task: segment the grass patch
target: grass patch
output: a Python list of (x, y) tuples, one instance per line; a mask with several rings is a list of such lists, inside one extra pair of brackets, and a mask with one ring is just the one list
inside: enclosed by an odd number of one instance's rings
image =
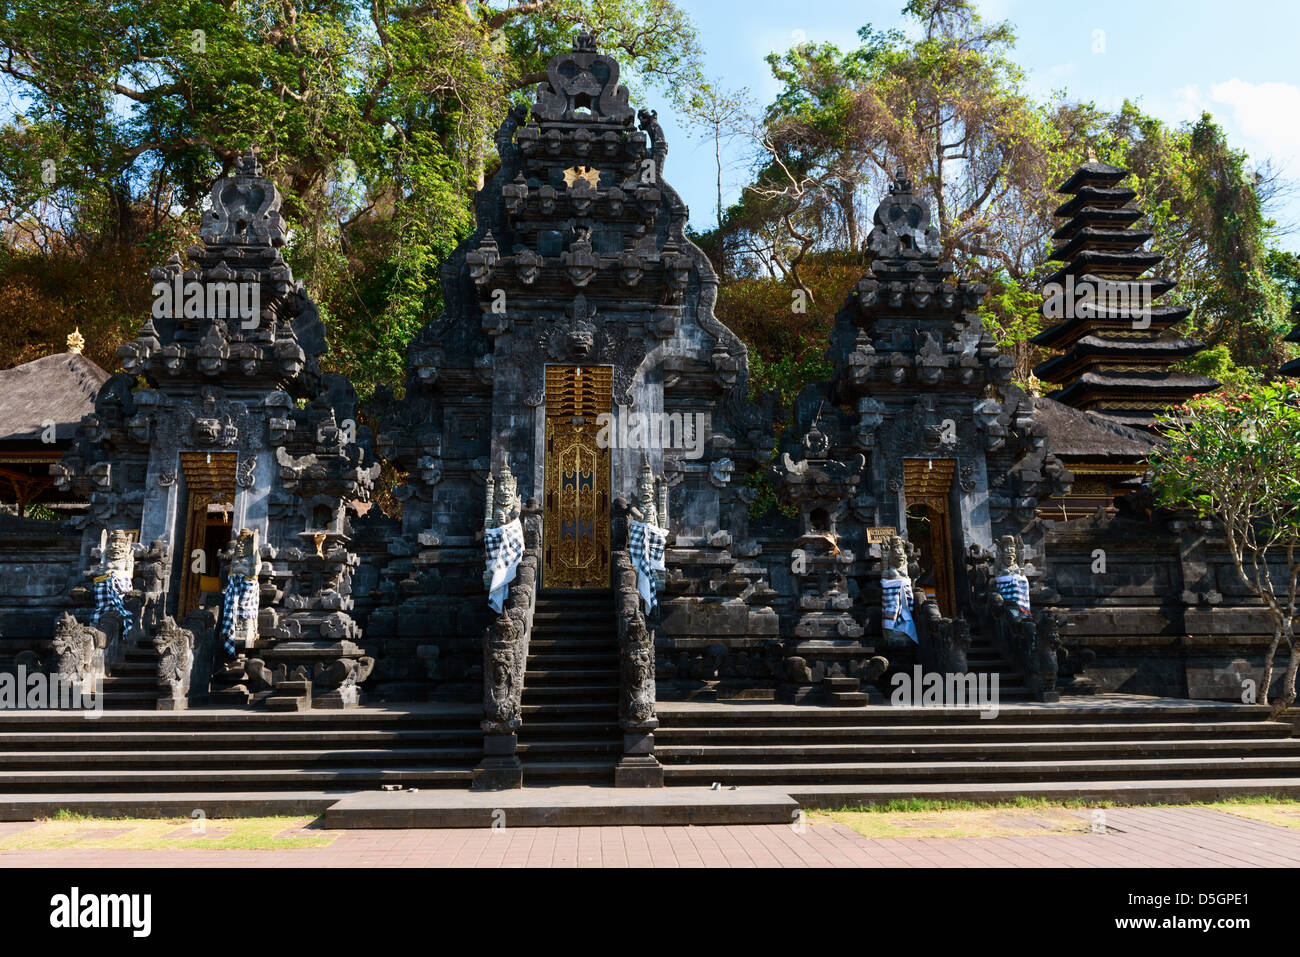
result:
[(199, 849), (226, 850), (270, 850), (326, 847), (338, 837), (337, 831), (311, 835), (276, 836), (290, 829), (301, 829), (314, 821), (315, 817), (269, 817), (209, 819), (202, 822), (202, 831), (195, 830), (196, 822), (189, 818), (156, 819), (92, 817), (60, 810), (51, 818), (38, 821), (36, 825), (0, 839), (0, 851), (53, 850), (80, 847), (103, 849), (141, 850)]
[(916, 798), (896, 799), (881, 804), (862, 804), (824, 809), (826, 813), (839, 813), (843, 812), (885, 814), (910, 813), (931, 813), (953, 811), (969, 811), (1007, 809), (1047, 809), (1056, 808), (1087, 809), (1119, 806), (1116, 802), (1084, 799), (1052, 800), (1022, 796), (1013, 800), (994, 802), (975, 802)]
[(1054, 800), (1024, 796), (1011, 800), (989, 803), (914, 798), (896, 799), (884, 803), (809, 810), (808, 819), (813, 824), (841, 823), (870, 838), (913, 837), (997, 837), (1087, 833), (1091, 828), (1091, 820), (1080, 811), (1131, 806), (1158, 807), (1204, 807), (1282, 827), (1300, 828), (1300, 798), (1277, 794), (1236, 796), (1214, 801), (1171, 804), (1125, 805), (1117, 801), (1088, 799)]
[(1125, 807), (1220, 807), (1268, 805), (1300, 806), (1300, 798), (1281, 794), (1235, 796), (1206, 802), (1151, 803), (1127, 805), (1115, 800), (1090, 798), (1070, 799), (1051, 799), (1021, 796), (1011, 800), (992, 802), (979, 802), (916, 798), (896, 799), (884, 803), (847, 805), (840, 807), (820, 809), (828, 813), (850, 812), (884, 814), (903, 813), (917, 813), (993, 809), (1043, 809), (1058, 808), (1083, 809)]
[(1004, 837), (1081, 834), (1091, 830), (1091, 820), (1077, 809), (1062, 806), (1033, 808), (1031, 812), (1024, 808), (992, 808), (985, 806), (978, 809), (879, 813), (874, 811), (855, 811), (809, 812), (809, 821), (814, 824), (840, 823), (869, 838), (933, 837), (941, 838)]

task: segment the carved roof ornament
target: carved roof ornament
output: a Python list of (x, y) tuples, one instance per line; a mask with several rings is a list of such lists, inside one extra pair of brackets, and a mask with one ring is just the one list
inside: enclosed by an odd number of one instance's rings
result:
[(574, 40), (573, 51), (557, 55), (548, 64), (546, 81), (539, 85), (533, 113), (542, 119), (556, 121), (630, 124), (634, 117), (627, 88), (619, 84), (619, 66), (615, 60), (596, 51), (594, 36), (580, 33)]
[(283, 222), (280, 213), (281, 197), (273, 182), (263, 176), (261, 166), (251, 149), (239, 158), (231, 175), (215, 182), (210, 193), (211, 209), (204, 213), (199, 233), (207, 245), (243, 245), (280, 247), (284, 245)]
[(911, 180), (907, 178), (904, 170), (900, 168), (889, 188), (889, 193), (874, 213), (873, 228), (868, 238), (868, 247), (878, 256), (886, 259), (925, 260), (938, 260), (942, 254), (937, 227), (931, 225), (931, 212), (928, 202), (914, 194)]
[(585, 181), (593, 189), (599, 188), (600, 170), (587, 166), (580, 165), (565, 170), (563, 174), (566, 186), (572, 189), (579, 180)]
[(83, 335), (79, 331), (79, 327), (74, 329), (73, 333), (68, 335), (66, 341), (66, 351), (73, 354), (82, 354), (86, 341)]

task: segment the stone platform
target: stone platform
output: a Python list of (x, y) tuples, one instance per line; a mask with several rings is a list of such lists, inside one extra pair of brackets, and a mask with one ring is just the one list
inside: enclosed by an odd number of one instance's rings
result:
[(485, 792), (453, 790), (358, 793), (344, 798), (326, 809), (324, 823), (327, 828), (448, 828), (599, 826), (662, 826), (740, 824), (785, 824), (795, 821), (799, 806), (787, 793), (767, 788), (710, 789), (706, 788), (618, 789), (610, 787), (560, 786)]

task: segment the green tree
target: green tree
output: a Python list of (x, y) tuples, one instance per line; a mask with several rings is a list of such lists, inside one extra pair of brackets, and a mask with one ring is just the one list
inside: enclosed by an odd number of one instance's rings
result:
[[(699, 80), (699, 52), (689, 20), (670, 0), (542, 0), (514, 3), (449, 0), (307, 0), (273, 4), (244, 0), (205, 4), (191, 0), (0, 0), (0, 80), (21, 114), (0, 128), (0, 227), (12, 252), (92, 263), (110, 247), (137, 248), (150, 235), (193, 233), (195, 209), (210, 182), (253, 144), (283, 193), (291, 234), (287, 258), (321, 305), (332, 339), (331, 366), (352, 376), (364, 395), (379, 380), (400, 383), (406, 340), (441, 308), (438, 267), (472, 225), (471, 198), (493, 164), (492, 135), (508, 105), (544, 75), (545, 60), (583, 28), (623, 59), (634, 90), (658, 82), (681, 100)], [(49, 160), (58, 174), (53, 184), (42, 178)], [(189, 211), (174, 223), (173, 208)]]
[[(1155, 490), (1162, 505), (1195, 509), (1200, 516), (1214, 518), (1222, 528), (1235, 571), (1249, 590), (1263, 602), (1273, 625), (1273, 638), (1266, 655), (1260, 700), (1268, 704), (1276, 652), (1284, 640), (1289, 651), (1289, 662), (1274, 712), (1285, 710), (1296, 700), (1296, 678), (1300, 649), (1296, 647), (1297, 582), (1300, 577), (1300, 475), (1295, 466), (1295, 451), (1300, 445), (1300, 382), (1281, 380), (1246, 391), (1204, 395), (1159, 420), (1169, 442), (1151, 455)], [(1280, 581), (1275, 567), (1285, 568), (1285, 579)]]

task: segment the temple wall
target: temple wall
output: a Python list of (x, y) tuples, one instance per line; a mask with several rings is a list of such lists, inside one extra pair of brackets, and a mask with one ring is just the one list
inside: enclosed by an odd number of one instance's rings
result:
[[(1241, 701), (1244, 680), (1262, 681), (1264, 657), (1273, 632), (1268, 613), (1237, 576), (1224, 542), (1198, 523), (1181, 520), (1159, 523), (1109, 516), (1100, 522), (1090, 519), (1046, 523), (1047, 583), (1057, 594), (1049, 606), (1061, 616), (1064, 643), (1075, 655), (1088, 648), (1098, 657), (1085, 671), (1101, 691)], [(1275, 664), (1275, 690), (1287, 658), (1282, 648)], [(1284, 582), (1285, 567), (1274, 565), (1275, 581)]]
[(85, 582), (80, 574), (81, 533), (66, 524), (4, 515), (0, 517), (0, 668), (9, 665), (17, 652), (35, 650), (40, 658), (46, 658), (58, 614), (72, 606), (70, 595), (72, 588)]

